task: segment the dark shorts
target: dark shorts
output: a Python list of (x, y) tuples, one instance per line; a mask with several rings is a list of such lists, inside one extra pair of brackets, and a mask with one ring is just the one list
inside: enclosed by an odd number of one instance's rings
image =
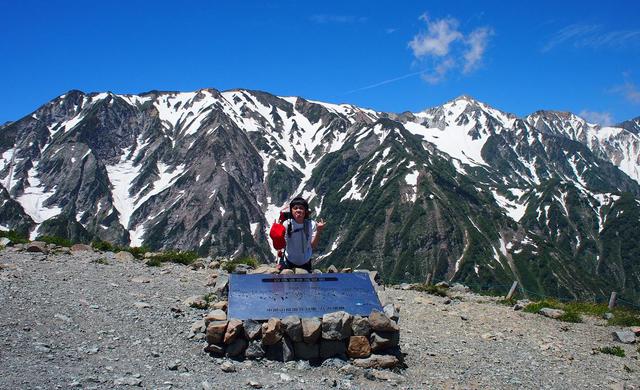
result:
[(287, 259), (283, 257), (279, 260), (279, 264), (283, 265), (282, 266), (282, 269), (290, 269), (299, 268), (307, 270), (310, 274), (312, 271), (312, 266), (311, 261), (309, 261), (303, 265), (297, 265), (288, 261)]

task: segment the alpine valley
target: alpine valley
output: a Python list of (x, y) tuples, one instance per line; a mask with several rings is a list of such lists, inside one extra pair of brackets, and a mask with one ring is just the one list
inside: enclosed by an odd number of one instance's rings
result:
[(515, 279), (530, 292), (570, 298), (596, 298), (615, 290), (628, 300), (640, 300), (640, 117), (610, 128), (594, 125), (568, 112), (538, 111), (522, 119), (465, 96), (419, 113), (383, 113), (346, 104), (336, 105), (254, 91), (205, 89), (188, 93), (150, 91), (139, 95), (71, 91), (45, 104), (30, 115), (0, 127), (0, 227), (36, 237), (42, 235), (60, 236), (83, 242), (99, 239), (117, 244), (162, 249), (195, 250), (202, 255), (255, 256), (266, 262), (274, 259), (267, 233), (280, 208), (298, 193), (309, 199), (315, 216), (328, 220), (319, 245), (317, 264), (376, 269), (387, 282), (418, 282), (431, 272), (436, 280), (458, 281), (475, 288), (502, 290)]

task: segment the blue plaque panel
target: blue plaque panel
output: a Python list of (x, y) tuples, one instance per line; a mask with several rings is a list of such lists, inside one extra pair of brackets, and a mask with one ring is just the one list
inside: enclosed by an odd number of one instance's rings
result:
[(368, 316), (373, 308), (382, 312), (381, 305), (367, 273), (356, 272), (354, 273), (304, 274), (298, 275), (231, 274), (229, 282), (229, 298), (228, 317), (243, 320), (247, 319), (264, 320), (273, 317), (281, 318), (291, 315), (296, 315), (302, 318), (307, 317), (322, 317), (324, 314), (342, 310), (354, 315)]

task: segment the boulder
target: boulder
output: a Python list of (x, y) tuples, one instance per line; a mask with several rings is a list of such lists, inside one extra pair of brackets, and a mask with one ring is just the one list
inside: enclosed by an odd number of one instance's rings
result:
[(249, 319), (250, 320), (245, 320), (243, 326), (245, 334), (245, 337), (249, 340), (259, 339), (261, 337), (262, 329), (262, 324), (255, 320)]
[(364, 359), (356, 359), (353, 361), (353, 365), (358, 367), (365, 368), (377, 368), (375, 369), (384, 368), (393, 368), (399, 364), (399, 360), (395, 356), (391, 355), (373, 355), (369, 357)]
[(281, 337), (279, 341), (274, 344), (267, 346), (266, 355), (267, 359), (279, 361), (283, 362), (290, 361), (294, 359), (294, 349), (292, 344), (290, 340), (285, 337)]
[(325, 314), (322, 319), (322, 338), (326, 340), (343, 340), (347, 338), (351, 335), (351, 327), (353, 319), (352, 315), (344, 311), (336, 312)]
[(261, 330), (262, 334), (262, 338), (263, 344), (268, 346), (273, 345), (280, 341), (283, 336), (281, 323), (280, 319), (276, 318), (270, 318), (267, 322), (262, 324), (262, 328)]
[(317, 318), (313, 317), (311, 318), (303, 318), (301, 322), (302, 324), (303, 342), (310, 344), (315, 344), (321, 335), (321, 330), (322, 322)]
[(636, 336), (640, 336), (640, 326), (633, 326), (635, 327), (631, 327), (629, 330), (635, 334)]
[(348, 268), (343, 268), (341, 271), (341, 273), (352, 273), (353, 271), (353, 269), (351, 268), (346, 267)]
[(244, 338), (238, 337), (231, 342), (226, 348), (225, 353), (226, 351), (226, 356), (231, 357), (243, 357), (246, 349), (247, 349), (248, 343)]
[(285, 275), (290, 275), (294, 274), (294, 270), (290, 269), (283, 269), (280, 273), (280, 274)]
[(389, 349), (395, 347), (399, 345), (399, 332), (373, 332), (369, 339), (372, 351), (376, 352)]
[(45, 242), (39, 241), (33, 241), (29, 243), (28, 243), (25, 249), (29, 252), (37, 252), (41, 253), (48, 254), (49, 251)]
[(212, 354), (219, 357), (224, 355), (225, 351), (224, 346), (213, 344), (209, 344), (204, 348), (204, 352), (211, 354)]
[(295, 357), (298, 359), (307, 360), (311, 360), (319, 358), (320, 355), (319, 350), (319, 344), (308, 344), (304, 342), (298, 342), (294, 344)]
[(212, 292), (217, 295), (225, 295), (228, 287), (229, 278), (228, 274), (224, 273), (220, 273), (216, 279), (216, 282)]
[(338, 269), (333, 265), (330, 265), (327, 269), (327, 273), (338, 273)]
[(207, 326), (206, 333), (207, 344), (219, 344), (223, 342), (226, 331), (227, 321), (213, 321)]
[(213, 309), (222, 310), (226, 312), (228, 307), (228, 301), (224, 300), (213, 303), (212, 306), (210, 303), (210, 305)]
[(295, 274), (308, 274), (310, 273), (306, 270), (302, 268), (295, 268), (294, 271)]
[(253, 274), (278, 274), (279, 272), (277, 268), (266, 265), (260, 265), (259, 267), (254, 270), (249, 271), (248, 273)]
[(265, 352), (262, 341), (260, 340), (252, 340), (254, 341), (250, 341), (245, 351), (245, 357), (249, 359), (257, 359), (262, 358), (265, 356)]
[(84, 244), (73, 244), (70, 249), (72, 252), (91, 251), (92, 253), (93, 249), (90, 245)]
[(123, 262), (130, 262), (135, 260), (135, 257), (130, 252), (126, 251), (118, 251), (114, 256), (115, 260)]
[(208, 313), (204, 318), (205, 322), (208, 323), (214, 321), (223, 321), (227, 320), (227, 315), (223, 310), (217, 309)]
[(345, 342), (341, 340), (321, 340), (319, 349), (320, 357), (324, 359), (336, 356), (340, 357), (345, 356), (347, 348)]
[(211, 269), (216, 269), (220, 267), (220, 262), (218, 261), (212, 261), (208, 264), (208, 268)]
[(368, 317), (354, 316), (352, 324), (352, 334), (355, 336), (370, 336), (371, 328)]
[(635, 333), (630, 331), (615, 331), (614, 333), (613, 331), (614, 340), (623, 343), (627, 344), (631, 344), (635, 343), (636, 339)]
[(386, 316), (393, 321), (397, 323), (399, 319), (399, 308), (394, 304), (388, 304), (383, 307), (383, 311)]
[(546, 317), (552, 318), (555, 319), (559, 318), (565, 314), (565, 311), (559, 309), (545, 308), (541, 308), (538, 313)]
[(382, 312), (380, 312), (374, 309), (369, 316), (369, 321), (372, 330), (377, 331), (398, 331), (399, 329), (398, 325)]
[(204, 298), (204, 297), (197, 295), (188, 298), (182, 303), (187, 306), (192, 307), (200, 309), (205, 309), (208, 307), (208, 303)]
[(194, 270), (204, 269), (206, 267), (202, 258), (198, 258), (200, 259), (196, 259), (195, 261), (188, 265), (189, 269)]
[(297, 316), (287, 316), (281, 320), (282, 325), (285, 332), (292, 342), (302, 342), (303, 338), (302, 326), (300, 318)]
[(12, 241), (8, 238), (6, 237), (0, 237), (0, 247), (5, 247), (10, 245)]
[(347, 356), (351, 358), (364, 358), (368, 357), (371, 353), (371, 346), (366, 336), (350, 336), (347, 351)]
[(227, 345), (231, 344), (239, 335), (243, 335), (243, 324), (241, 320), (235, 319), (231, 319), (228, 323), (224, 337), (223, 342)]
[(207, 327), (206, 328), (205, 320), (201, 319), (194, 322), (191, 327), (190, 330), (188, 337), (192, 338), (197, 334), (205, 332)]

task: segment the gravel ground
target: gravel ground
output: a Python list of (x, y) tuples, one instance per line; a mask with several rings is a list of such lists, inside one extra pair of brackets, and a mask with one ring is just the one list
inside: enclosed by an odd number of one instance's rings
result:
[[(201, 318), (205, 311), (186, 307), (182, 302), (190, 296), (208, 293), (205, 283), (208, 270), (193, 271), (182, 265), (168, 264), (162, 267), (149, 267), (138, 262), (118, 262), (107, 254), (85, 252), (63, 255), (15, 252), (8, 249), (0, 252), (0, 389), (103, 388), (138, 386), (145, 388), (223, 389), (273, 388), (284, 389), (359, 388), (374, 389), (394, 387), (411, 389), (434, 388), (459, 388), (552, 389), (585, 388), (640, 389), (640, 367), (636, 345), (624, 345), (613, 341), (611, 332), (620, 328), (605, 327), (603, 321), (591, 318), (580, 324), (568, 324), (533, 314), (518, 312), (477, 295), (462, 294), (447, 305), (444, 299), (423, 293), (389, 288), (379, 292), (382, 303), (400, 304), (401, 345), (407, 368), (394, 370), (362, 370), (340, 360), (327, 360), (322, 366), (312, 367), (307, 362), (235, 361), (211, 358), (203, 352), (204, 341), (189, 340), (187, 336), (192, 323)], [(592, 352), (595, 347), (621, 346), (627, 354), (624, 358)], [(223, 372), (223, 363), (232, 362), (235, 372)]]

